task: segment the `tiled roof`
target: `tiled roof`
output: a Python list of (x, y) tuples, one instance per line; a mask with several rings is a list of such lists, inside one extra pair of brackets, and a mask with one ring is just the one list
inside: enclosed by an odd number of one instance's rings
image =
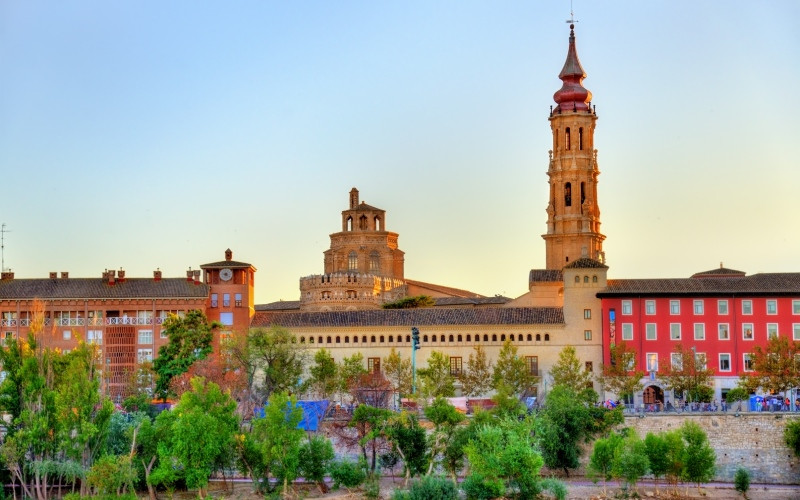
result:
[(278, 325), (289, 328), (296, 327), (353, 327), (386, 326), (424, 326), (447, 325), (558, 325), (564, 323), (563, 308), (545, 308), (434, 308), (319, 312), (308, 313), (274, 312), (261, 311), (256, 313), (250, 326), (259, 327)]
[(281, 301), (274, 302), (266, 304), (255, 305), (254, 307), (256, 311), (264, 311), (299, 310), (300, 306), (300, 300), (290, 301), (285, 301), (281, 300)]
[(635, 295), (717, 295), (721, 294), (754, 295), (795, 295), (800, 296), (800, 273), (763, 273), (749, 276), (723, 277), (712, 279), (685, 278), (681, 279), (641, 279), (609, 280), (606, 288), (598, 293), (598, 297), (626, 296)]
[(352, 210), (359, 211), (378, 211), (385, 212), (385, 210), (372, 206), (363, 202), (361, 202), (357, 207), (350, 209), (344, 211), (347, 212)]
[(207, 297), (209, 293), (209, 285), (191, 282), (183, 278), (163, 278), (157, 281), (152, 278), (128, 278), (121, 282), (117, 280), (113, 286), (101, 278), (58, 278), (56, 279), (13, 279), (0, 281), (0, 299), (9, 300), (38, 298), (43, 299), (95, 299), (168, 298), (200, 298)]
[(692, 276), (693, 278), (702, 277), (739, 276), (745, 276), (745, 272), (721, 267), (712, 270), (696, 273)]
[(406, 282), (409, 285), (417, 286), (422, 288), (426, 288), (458, 297), (463, 297), (480, 298), (485, 296), (469, 291), (450, 287), (407, 279)]
[(201, 269), (212, 268), (249, 268), (251, 267), (256, 268), (251, 264), (242, 262), (225, 260), (201, 265)]
[(479, 297), (475, 298), (455, 297), (443, 297), (435, 298), (435, 306), (473, 305), (477, 306), (484, 305), (501, 305), (510, 302), (511, 298), (500, 296), (496, 296), (492, 297)]
[(593, 268), (600, 269), (606, 269), (609, 267), (604, 264), (594, 259), (583, 257), (585, 258), (580, 258), (565, 266), (565, 268), (574, 269), (589, 269)]
[(529, 274), (529, 282), (563, 282), (563, 274), (561, 270), (539, 269), (532, 269)]

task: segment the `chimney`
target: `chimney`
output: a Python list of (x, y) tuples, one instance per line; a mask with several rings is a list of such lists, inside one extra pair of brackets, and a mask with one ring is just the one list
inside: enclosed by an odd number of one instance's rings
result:
[(232, 252), (230, 248), (228, 248), (225, 252), (225, 260), (227, 261), (231, 261), (232, 259)]
[(67, 272), (61, 272), (61, 279), (68, 279), (69, 277), (69, 273)]
[(158, 269), (154, 271), (153, 275), (154, 281), (160, 281), (162, 277), (162, 272), (159, 270), (161, 269)]
[(193, 281), (193, 272), (190, 267), (190, 269), (186, 271), (187, 281)]
[(50, 279), (57, 279), (57, 272), (51, 272), (49, 273)]
[(358, 207), (359, 201), (359, 194), (358, 190), (354, 187), (353, 187), (350, 192), (350, 209), (354, 209)]
[(195, 284), (199, 284), (200, 282), (200, 277), (201, 271), (199, 270), (194, 270), (193, 273), (193, 279)]
[(10, 271), (6, 271), (1, 273), (0, 278), (2, 280), (13, 280), (14, 278), (14, 272)]
[(121, 267), (118, 273), (119, 282), (125, 282), (125, 272)]
[(108, 280), (108, 284), (110, 285), (114, 285), (115, 283), (115, 272), (114, 270), (110, 270), (109, 269), (107, 278)]

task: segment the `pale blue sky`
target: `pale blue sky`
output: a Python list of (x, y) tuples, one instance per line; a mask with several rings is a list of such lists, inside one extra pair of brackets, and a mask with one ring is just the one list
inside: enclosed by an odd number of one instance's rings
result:
[[(168, 276), (182, 276), (187, 268), (222, 259), (225, 248), (257, 267), (257, 303), (298, 299), (298, 278), (323, 271), (323, 255), (354, 185), (367, 203), (387, 210), (387, 229), (400, 233), (399, 245), (406, 253), (406, 277), (485, 293), (518, 296), (526, 291), (528, 270), (543, 267), (548, 148), (552, 142), (547, 117), (567, 50), (570, 1), (340, 1), (85, 1), (0, 2), (0, 222), (6, 222), (5, 263), (20, 277), (46, 277), (50, 271), (69, 271), (71, 276), (99, 276), (105, 268), (125, 268), (130, 276), (149, 276), (157, 266)], [(599, 117), (595, 141), (600, 169), (599, 200), (609, 273), (612, 278), (683, 277), (724, 264), (748, 272), (796, 272), (800, 247), (800, 163), (796, 152), (800, 73), (800, 2), (574, 1), (578, 51)]]

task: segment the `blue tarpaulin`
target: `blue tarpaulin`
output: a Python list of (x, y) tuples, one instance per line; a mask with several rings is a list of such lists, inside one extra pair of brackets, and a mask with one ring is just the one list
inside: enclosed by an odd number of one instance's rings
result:
[[(322, 420), (329, 406), (329, 400), (323, 400), (313, 401), (305, 400), (301, 400), (296, 403), (303, 411), (303, 415), (302, 419), (297, 427), (307, 431), (317, 431)], [(265, 414), (264, 407), (255, 407), (254, 412), (255, 418), (263, 418)]]

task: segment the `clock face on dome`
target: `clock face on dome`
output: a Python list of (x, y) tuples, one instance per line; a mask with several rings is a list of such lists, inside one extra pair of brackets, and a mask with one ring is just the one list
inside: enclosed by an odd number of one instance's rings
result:
[(229, 281), (232, 277), (233, 276), (233, 272), (229, 269), (227, 268), (223, 268), (225, 269), (220, 270), (219, 275), (221, 280), (225, 281)]

